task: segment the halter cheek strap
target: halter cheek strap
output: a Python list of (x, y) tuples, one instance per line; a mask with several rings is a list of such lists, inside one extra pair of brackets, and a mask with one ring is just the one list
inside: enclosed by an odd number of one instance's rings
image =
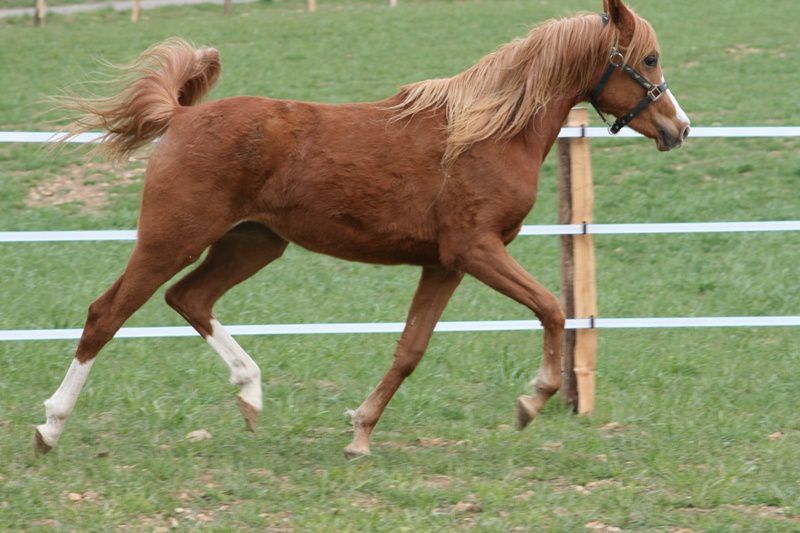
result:
[[(609, 128), (610, 133), (615, 135), (651, 104), (661, 98), (668, 88), (668, 83), (665, 81), (659, 85), (653, 84), (636, 70), (625, 62), (623, 54), (614, 46), (611, 51), (608, 66), (590, 95), (590, 102)], [(598, 100), (600, 95), (605, 88), (616, 69), (621, 69), (646, 90), (646, 95), (627, 114), (617, 119), (612, 125), (600, 109)], [(608, 14), (600, 14), (606, 26), (609, 22)]]

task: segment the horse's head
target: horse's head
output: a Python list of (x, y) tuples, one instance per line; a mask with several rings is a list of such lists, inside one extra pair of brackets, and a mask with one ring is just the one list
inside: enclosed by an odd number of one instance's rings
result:
[(627, 125), (647, 137), (655, 140), (659, 150), (666, 151), (681, 146), (690, 131), (690, 121), (667, 86), (662, 70), (659, 46), (654, 32), (650, 24), (625, 6), (622, 0), (604, 0), (605, 13), (603, 22), (608, 26), (603, 30), (613, 44), (608, 50), (605, 63), (598, 70), (590, 97), (592, 103), (604, 119), (603, 112), (617, 117), (615, 124), (609, 124), (611, 133), (616, 133)]

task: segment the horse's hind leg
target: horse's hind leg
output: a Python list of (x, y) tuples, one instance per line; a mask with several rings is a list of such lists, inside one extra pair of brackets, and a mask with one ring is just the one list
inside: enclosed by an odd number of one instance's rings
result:
[(88, 375), (95, 356), (134, 312), (145, 303), (156, 290), (171, 277), (198, 257), (208, 243), (202, 236), (183, 234), (176, 230), (176, 235), (180, 235), (180, 245), (176, 245), (171, 236), (165, 238), (151, 237), (147, 231), (142, 232), (140, 227), (139, 239), (123, 274), (104, 294), (90, 305), (82, 335), (72, 363), (60, 387), (45, 403), (47, 422), (36, 427), (34, 444), (37, 453), (46, 453), (55, 446), (62, 432), (67, 418), (72, 411)]
[(241, 388), (237, 398), (238, 406), (245, 418), (249, 429), (254, 432), (258, 415), (262, 409), (261, 372), (258, 366), (213, 316), (212, 308), (216, 301), (229, 289), (253, 275), (263, 267), (281, 256), (288, 243), (270, 230), (258, 223), (244, 223), (233, 229), (212, 245), (207, 256), (200, 266), (170, 288), (166, 294), (166, 301), (187, 320), (206, 340), (230, 368), (230, 381)]
[(446, 270), (442, 268), (429, 268), (425, 267), (408, 314), (406, 325), (396, 349), (391, 367), (374, 390), (352, 414), (354, 430), (353, 441), (344, 449), (345, 457), (352, 458), (369, 454), (370, 437), (374, 427), (388, 403), (405, 378), (413, 372), (424, 354), (438, 320), (462, 278), (463, 274)]
[(522, 430), (535, 418), (547, 402), (560, 389), (561, 379), (561, 346), (565, 322), (565, 316), (556, 297), (524, 270), (508, 253), (504, 245), (499, 239), (488, 238), (464, 254), (463, 261), (467, 272), (499, 292), (517, 301), (532, 310), (544, 327), (544, 352), (542, 362), (536, 377), (531, 383), (534, 394), (519, 396), (517, 403), (517, 427)]

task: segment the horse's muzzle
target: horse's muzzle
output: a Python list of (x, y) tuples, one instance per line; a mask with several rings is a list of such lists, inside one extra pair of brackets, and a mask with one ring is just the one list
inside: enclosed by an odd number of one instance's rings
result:
[(689, 123), (682, 123), (676, 132), (671, 132), (667, 129), (662, 127), (658, 128), (659, 134), (656, 141), (659, 151), (667, 151), (681, 147), (684, 142), (689, 136), (691, 129)]

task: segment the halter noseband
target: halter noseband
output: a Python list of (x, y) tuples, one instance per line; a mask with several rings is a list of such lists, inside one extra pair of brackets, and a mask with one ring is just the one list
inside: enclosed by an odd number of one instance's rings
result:
[[(651, 104), (659, 100), (668, 89), (668, 85), (666, 81), (659, 85), (653, 84), (636, 70), (625, 62), (623, 55), (615, 44), (610, 51), (609, 65), (590, 95), (590, 102), (608, 127), (611, 134), (615, 135)], [(617, 69), (621, 69), (646, 90), (646, 95), (630, 112), (619, 118), (612, 125), (601, 111), (597, 100), (613, 74)], [(609, 23), (609, 16), (602, 12), (601, 16), (605, 25)]]

